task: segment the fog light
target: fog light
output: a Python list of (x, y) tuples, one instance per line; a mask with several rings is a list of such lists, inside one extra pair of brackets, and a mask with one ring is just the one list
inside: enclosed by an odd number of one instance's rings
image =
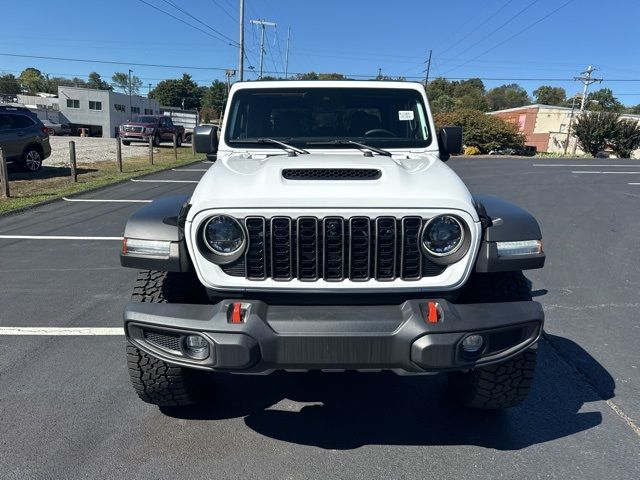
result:
[(462, 342), (462, 346), (463, 350), (467, 353), (471, 353), (471, 354), (479, 352), (483, 345), (484, 341), (482, 335), (473, 334), (464, 338)]
[(202, 336), (198, 335), (187, 335), (184, 340), (185, 348), (185, 353), (189, 356), (195, 359), (203, 359), (209, 357), (209, 343)]

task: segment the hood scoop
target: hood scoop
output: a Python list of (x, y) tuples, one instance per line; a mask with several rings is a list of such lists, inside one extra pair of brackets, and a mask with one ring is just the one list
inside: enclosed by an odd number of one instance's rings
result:
[(288, 180), (374, 180), (379, 179), (382, 175), (381, 170), (377, 169), (349, 168), (302, 168), (298, 169), (282, 169), (282, 177)]

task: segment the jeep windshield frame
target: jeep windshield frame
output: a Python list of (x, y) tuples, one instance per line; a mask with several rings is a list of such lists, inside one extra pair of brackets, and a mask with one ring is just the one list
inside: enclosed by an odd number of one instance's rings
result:
[(424, 97), (417, 89), (403, 88), (384, 88), (372, 86), (351, 88), (347, 87), (273, 87), (240, 89), (232, 95), (225, 131), (224, 142), (232, 148), (256, 148), (255, 138), (269, 138), (282, 141), (299, 148), (344, 149), (347, 142), (352, 141), (384, 149), (408, 149), (425, 148), (431, 145), (433, 138)]

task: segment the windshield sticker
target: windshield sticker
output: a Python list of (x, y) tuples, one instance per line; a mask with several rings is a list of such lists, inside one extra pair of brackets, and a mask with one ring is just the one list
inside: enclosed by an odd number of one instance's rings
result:
[(413, 121), (414, 119), (414, 112), (412, 111), (399, 111), (398, 113), (400, 122), (401, 121)]

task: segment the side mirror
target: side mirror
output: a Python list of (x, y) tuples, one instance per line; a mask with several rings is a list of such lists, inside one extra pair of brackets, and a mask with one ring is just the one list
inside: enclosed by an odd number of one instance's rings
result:
[(218, 127), (211, 125), (203, 125), (195, 128), (192, 137), (196, 153), (203, 153), (207, 155), (207, 157), (216, 155), (218, 148)]
[(438, 136), (438, 142), (440, 153), (440, 159), (443, 161), (447, 161), (452, 154), (458, 154), (462, 152), (462, 127), (454, 126), (441, 127)]

